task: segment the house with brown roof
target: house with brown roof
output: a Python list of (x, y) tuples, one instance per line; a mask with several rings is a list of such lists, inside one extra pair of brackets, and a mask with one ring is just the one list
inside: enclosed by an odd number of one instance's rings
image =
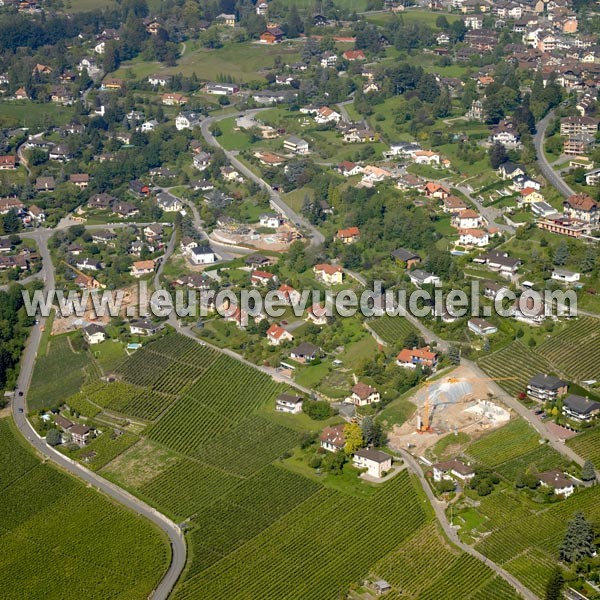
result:
[(75, 173), (70, 175), (69, 176), (69, 182), (76, 186), (80, 189), (86, 189), (89, 184), (89, 178), (90, 180), (89, 174), (85, 173)]
[(278, 27), (269, 27), (260, 34), (260, 42), (267, 44), (273, 44), (278, 43), (282, 41), (284, 37), (284, 32)]
[(364, 448), (355, 452), (353, 456), (353, 463), (356, 468), (361, 469), (366, 469), (366, 473), (370, 476), (379, 479), (383, 477), (385, 473), (391, 470), (392, 466), (392, 456), (384, 452), (376, 450), (372, 448)]
[(149, 274), (154, 273), (156, 265), (155, 261), (151, 259), (147, 260), (139, 261), (134, 262), (131, 268), (131, 276), (138, 278)]
[(328, 451), (333, 452), (344, 451), (345, 439), (344, 429), (345, 425), (341, 424), (336, 426), (329, 426), (324, 428), (320, 436), (320, 447)]
[(424, 189), (424, 193), (427, 198), (434, 198), (442, 200), (450, 196), (450, 191), (442, 185), (435, 182), (430, 181), (425, 184)]
[(318, 279), (329, 285), (337, 285), (343, 283), (343, 270), (341, 266), (333, 265), (322, 263), (323, 264), (318, 264), (313, 267), (313, 272)]
[(4, 155), (0, 157), (0, 170), (14, 170), (16, 167), (16, 156), (12, 155)]
[(276, 411), (291, 414), (298, 414), (302, 412), (303, 398), (300, 396), (283, 393), (276, 398)]
[(586, 194), (575, 194), (566, 199), (563, 204), (563, 213), (565, 217), (573, 220), (582, 222), (588, 225), (593, 229), (597, 228), (600, 224), (600, 205), (590, 196)]
[(468, 465), (458, 459), (455, 458), (448, 461), (432, 464), (434, 481), (439, 482), (446, 480), (459, 479), (462, 481), (468, 481), (475, 476), (475, 471)]
[(306, 320), (312, 322), (313, 324), (321, 326), (327, 324), (327, 309), (316, 303), (307, 309), (307, 316)]
[(443, 199), (442, 208), (443, 212), (447, 214), (457, 214), (461, 213), (467, 209), (467, 205), (463, 200), (456, 196), (451, 195)]
[(363, 61), (366, 60), (366, 56), (363, 50), (348, 50), (343, 53), (343, 58), (349, 62), (353, 62), (359, 60)]
[(573, 481), (565, 476), (565, 474), (559, 469), (557, 468), (538, 474), (540, 485), (554, 489), (554, 494), (567, 498), (574, 493), (575, 489)]
[(363, 406), (379, 402), (380, 400), (380, 393), (374, 388), (362, 382), (358, 382), (351, 388), (351, 395), (344, 401), (353, 404), (356, 406)]
[(161, 96), (161, 100), (162, 104), (169, 106), (183, 105), (187, 103), (189, 99), (188, 97), (184, 95), (179, 93), (172, 92), (170, 93), (166, 93)]
[(275, 280), (274, 274), (265, 271), (257, 270), (253, 270), (251, 273), (251, 282), (253, 286), (265, 286), (270, 282)]
[(39, 177), (36, 179), (35, 190), (38, 192), (50, 192), (54, 191), (55, 187), (55, 181), (53, 177)]

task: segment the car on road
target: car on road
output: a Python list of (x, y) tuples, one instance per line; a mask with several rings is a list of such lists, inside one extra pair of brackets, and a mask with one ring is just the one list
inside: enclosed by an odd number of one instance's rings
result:
[(18, 412), (21, 413), (25, 412), (24, 411), (24, 409), (22, 408), (18, 408)]

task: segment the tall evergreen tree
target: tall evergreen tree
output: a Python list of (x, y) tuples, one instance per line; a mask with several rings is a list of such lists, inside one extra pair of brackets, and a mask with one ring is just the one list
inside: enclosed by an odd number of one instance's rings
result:
[(575, 563), (586, 557), (592, 556), (595, 550), (594, 537), (594, 532), (592, 526), (581, 512), (577, 512), (569, 523), (564, 539), (559, 551), (559, 556), (561, 560), (571, 563)]

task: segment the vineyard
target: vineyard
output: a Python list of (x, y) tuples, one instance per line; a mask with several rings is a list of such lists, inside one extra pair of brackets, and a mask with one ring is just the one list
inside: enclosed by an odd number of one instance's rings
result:
[(534, 450), (539, 447), (539, 437), (533, 428), (523, 419), (517, 419), (490, 433), (469, 445), (465, 452), (478, 462), (493, 468), (517, 458)]
[(563, 331), (552, 337), (539, 346), (537, 352), (568, 377), (580, 381), (600, 378), (600, 319), (589, 317), (580, 317), (577, 321), (569, 323)]
[(595, 465), (597, 469), (600, 465), (600, 426), (596, 426), (596, 427), (589, 429), (567, 441), (567, 445), (579, 455), (585, 459), (590, 459)]
[(417, 333), (415, 328), (405, 317), (399, 316), (391, 316), (386, 315), (372, 319), (368, 323), (369, 327), (386, 342), (393, 346), (405, 339), (409, 333)]
[(0, 479), (3, 499), (0, 509), (2, 528), (2, 553), (0, 557), (0, 585), (3, 599), (40, 598), (63, 598), (66, 590), (79, 597), (89, 597), (91, 589), (97, 598), (120, 597), (140, 600), (147, 598), (169, 563), (168, 546), (159, 533), (146, 521), (121, 508), (50, 466), (40, 463), (25, 447), (7, 419), (0, 421)]
[(513, 377), (516, 379), (497, 381), (508, 393), (516, 397), (520, 393), (526, 390), (527, 384), (533, 375), (540, 373), (550, 373), (554, 371), (553, 367), (547, 360), (526, 348), (521, 342), (517, 341), (481, 359), (478, 364), (490, 377), (497, 378)]
[[(534, 577), (537, 570), (556, 561), (556, 557), (568, 523), (575, 512), (582, 511), (592, 522), (600, 517), (600, 487), (591, 487), (579, 491), (567, 500), (552, 505), (547, 509), (534, 512), (524, 508), (512, 514), (510, 519), (497, 519), (492, 509), (493, 505), (481, 504), (480, 510), (486, 513), (496, 525), (492, 532), (477, 545), (477, 549), (494, 561), (503, 565), (517, 576), (523, 578)], [(531, 580), (529, 585), (538, 590), (544, 582)], [(528, 566), (525, 561), (532, 561), (536, 563)]]
[(562, 467), (565, 461), (561, 455), (549, 445), (542, 445), (527, 453), (501, 464), (496, 467), (496, 471), (503, 477), (513, 483), (517, 474), (524, 471), (533, 466), (539, 473), (557, 467)]

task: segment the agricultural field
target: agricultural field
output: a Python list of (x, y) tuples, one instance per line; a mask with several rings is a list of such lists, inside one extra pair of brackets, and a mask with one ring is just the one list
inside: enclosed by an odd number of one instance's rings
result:
[[(482, 503), (481, 510), (489, 514), (495, 525), (492, 531), (477, 544), (476, 548), (494, 561), (500, 564), (542, 597), (551, 567), (556, 564), (559, 547), (562, 541), (569, 521), (577, 511), (581, 511), (591, 522), (600, 518), (600, 488), (592, 487), (579, 490), (570, 498), (552, 505), (544, 510), (535, 511), (523, 508), (513, 512), (507, 517), (498, 520), (494, 510), (490, 511), (490, 505)], [(494, 504), (500, 512), (506, 512), (507, 507), (504, 501)]]
[(42, 464), (25, 446), (9, 420), (3, 418), (0, 422), (0, 485), (3, 499), (0, 514), (2, 525), (0, 540), (3, 551), (0, 560), (0, 585), (3, 597), (8, 600), (26, 598), (63, 598), (66, 590), (80, 597), (88, 597), (91, 589), (98, 598), (119, 597), (143, 600), (147, 598), (169, 564), (168, 541), (145, 520), (114, 504), (106, 498), (47, 464)]
[(533, 375), (540, 373), (551, 373), (555, 370), (545, 358), (530, 350), (519, 341), (515, 341), (500, 350), (482, 358), (479, 362), (480, 367), (492, 378), (515, 378), (506, 380), (498, 381), (498, 384), (515, 397), (520, 393), (526, 390), (527, 384)]
[(595, 427), (587, 430), (567, 441), (567, 445), (580, 456), (585, 459), (591, 460), (597, 468), (600, 466), (600, 426)]
[(28, 410), (33, 411), (58, 406), (68, 397), (76, 394), (86, 379), (94, 370), (93, 360), (88, 352), (81, 346), (82, 338), (69, 335), (63, 335), (50, 338), (47, 346), (36, 362), (28, 398)]
[(539, 444), (539, 437), (533, 428), (524, 420), (519, 418), (488, 434), (469, 445), (465, 450), (466, 454), (475, 460), (489, 467), (494, 468), (528, 453), (538, 448)]
[(551, 447), (547, 445), (541, 445), (533, 450), (497, 466), (496, 471), (503, 477), (512, 483), (518, 473), (526, 470), (530, 467), (534, 467), (539, 472), (563, 466), (565, 462), (564, 458), (555, 450)]
[(395, 346), (400, 343), (411, 333), (416, 333), (416, 330), (413, 326), (406, 318), (399, 316), (394, 317), (386, 315), (384, 316), (375, 318), (368, 322), (369, 327), (386, 342), (391, 345)]
[(539, 346), (536, 351), (556, 367), (562, 373), (573, 380), (582, 381), (590, 379), (600, 379), (600, 319), (589, 317), (581, 317), (575, 321), (568, 324), (565, 329)]

